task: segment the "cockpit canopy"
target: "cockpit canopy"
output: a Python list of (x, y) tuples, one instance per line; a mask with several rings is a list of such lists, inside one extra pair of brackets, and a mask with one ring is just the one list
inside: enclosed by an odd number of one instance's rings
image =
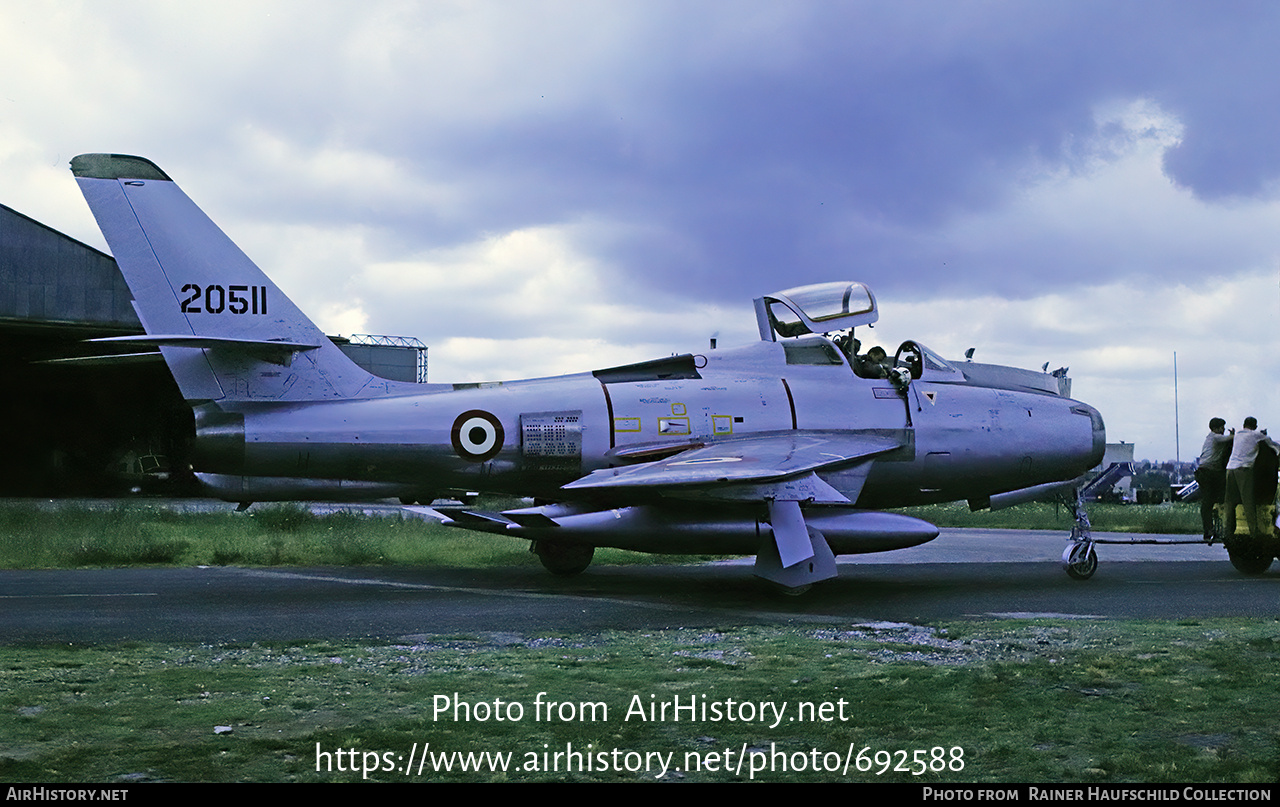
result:
[(763, 341), (776, 341), (778, 337), (793, 337), (802, 335), (828, 333), (878, 321), (875, 298), (870, 289), (858, 282), (830, 282), (794, 288), (757, 298), (755, 302), (759, 330)]

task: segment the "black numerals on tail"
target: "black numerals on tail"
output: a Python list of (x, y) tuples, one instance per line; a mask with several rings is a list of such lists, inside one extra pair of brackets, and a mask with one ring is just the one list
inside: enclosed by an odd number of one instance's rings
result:
[(182, 286), (181, 293), (186, 296), (181, 302), (181, 310), (183, 314), (196, 313), (223, 314), (221, 313), (261, 315), (267, 314), (267, 287), (262, 286), (231, 285), (226, 287), (216, 284), (204, 286), (189, 283)]

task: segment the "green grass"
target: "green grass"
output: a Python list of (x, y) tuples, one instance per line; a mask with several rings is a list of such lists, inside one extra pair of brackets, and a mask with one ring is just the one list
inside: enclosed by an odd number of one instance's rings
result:
[[(941, 527), (970, 527), (1020, 529), (1071, 530), (1072, 518), (1067, 507), (1053, 503), (1033, 502), (1002, 510), (971, 512), (964, 502), (907, 508), (897, 511), (929, 521)], [(1168, 534), (1199, 534), (1201, 526), (1198, 504), (1174, 503), (1165, 505), (1147, 506), (1104, 504), (1091, 504), (1087, 506), (1092, 528), (1097, 531)]]
[[(126, 500), (104, 510), (73, 506), (44, 507), (36, 502), (0, 502), (0, 568), (62, 568), (147, 565), (409, 565), (469, 567), (538, 564), (523, 540), (445, 527), (434, 521), (414, 518), (376, 517), (344, 513), (319, 517), (296, 505), (257, 506), (246, 513), (177, 513), (153, 503)], [(944, 527), (975, 527), (1070, 530), (1071, 520), (1065, 508), (1036, 502), (1000, 511), (971, 513), (963, 503), (910, 508), (902, 511)], [(1200, 526), (1196, 505), (1148, 506), (1091, 505), (1092, 528), (1100, 531), (1196, 534)], [(698, 560), (704, 556), (660, 556), (603, 548), (596, 553), (596, 563), (627, 564)], [(492, 502), (486, 505), (495, 510), (511, 502)]]
[[(1280, 774), (1280, 725), (1273, 700), (1280, 687), (1280, 621), (1208, 620), (1201, 622), (959, 622), (928, 628), (742, 628), (519, 636), (475, 635), (419, 639), (413, 644), (323, 641), (226, 645), (21, 646), (0, 648), (0, 781), (341, 781), (367, 778), (358, 768), (371, 763), (370, 779), (484, 781), (582, 780), (645, 781), (657, 773), (600, 767), (592, 771), (543, 770), (554, 751), (630, 752), (672, 754), (678, 768), (695, 758), (720, 767), (669, 775), (689, 782), (751, 779), (749, 764), (742, 772), (723, 770), (744, 747), (752, 759), (839, 760), (863, 752), (863, 771), (759, 771), (753, 778), (782, 781), (1273, 782)], [(30, 502), (0, 505), (0, 565), (12, 568), (158, 564), (400, 564), (476, 566), (536, 563), (523, 541), (441, 527), (433, 522), (344, 515), (317, 517), (296, 507), (256, 508), (248, 514), (180, 514), (133, 501), (107, 510), (43, 509)], [(776, 727), (751, 721), (625, 719), (630, 703), (668, 703), (675, 697), (786, 703), (791, 717), (803, 702), (844, 710), (848, 719), (785, 721)], [(972, 515), (962, 506), (917, 507), (913, 513), (945, 525), (1067, 529), (1067, 516), (1048, 504)], [(415, 743), (438, 752), (511, 752), (514, 766), (506, 771), (400, 772)], [(1151, 529), (1149, 516), (1196, 519), (1194, 506), (1166, 508), (1092, 508), (1096, 530)], [(433, 713), (433, 703), (455, 695), (472, 709), (499, 700), (525, 708), (521, 721), (459, 721)], [(605, 703), (609, 717), (599, 721), (533, 719), (539, 692), (545, 701)], [(892, 769), (917, 749), (935, 769), (918, 776)], [(606, 549), (601, 563), (669, 560)]]
[[(298, 565), (398, 565), (476, 567), (539, 564), (527, 541), (446, 527), (433, 520), (340, 513), (319, 517), (296, 505), (258, 506), (245, 513), (177, 513), (159, 505), (127, 500), (105, 510), (73, 506), (43, 507), (35, 502), (0, 502), (0, 568), (61, 568), (156, 565), (236, 565), (259, 566)], [(669, 562), (672, 558), (603, 548), (596, 553), (597, 562), (615, 564)]]
[[(366, 778), (387, 781), (647, 781), (658, 771), (543, 770), (544, 754), (567, 749), (670, 754), (674, 765), (736, 757), (741, 748), (774, 756), (775, 768), (753, 774), (765, 781), (1032, 782), (1274, 782), (1280, 773), (1280, 726), (1273, 699), (1280, 686), (1280, 621), (1240, 619), (1181, 623), (1052, 621), (962, 622), (932, 627), (742, 628), (568, 634), (436, 637), (414, 643), (302, 642), (219, 645), (0, 648), (0, 781), (340, 781)], [(639, 720), (629, 705), (669, 702), (673, 698), (783, 704), (789, 719), (803, 703), (831, 704), (828, 721), (816, 712), (802, 720)], [(437, 752), (510, 752), (513, 763), (507, 771), (402, 772), (415, 743)], [(749, 766), (740, 771), (702, 770), (667, 774), (686, 781), (734, 781), (752, 778)], [(864, 751), (865, 771), (812, 771), (813, 749), (826, 764)], [(541, 700), (572, 704), (578, 719), (536, 719), (534, 707)], [(505, 716), (519, 703), (523, 719), (454, 720), (498, 701)], [(917, 748), (935, 769), (918, 776), (893, 770), (904, 750), (909, 764)], [(582, 702), (602, 703), (608, 711), (583, 720)], [(806, 770), (776, 770), (779, 753)]]

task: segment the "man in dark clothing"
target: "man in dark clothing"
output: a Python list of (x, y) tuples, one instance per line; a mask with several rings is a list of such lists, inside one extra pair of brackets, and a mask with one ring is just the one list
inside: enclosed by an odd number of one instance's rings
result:
[(1222, 536), (1216, 536), (1213, 523), (1214, 506), (1223, 502), (1226, 483), (1226, 464), (1232, 448), (1234, 429), (1230, 435), (1225, 433), (1225, 420), (1221, 418), (1213, 418), (1209, 423), (1210, 433), (1206, 436), (1195, 474), (1200, 493), (1200, 512), (1202, 520), (1204, 541), (1211, 543)]

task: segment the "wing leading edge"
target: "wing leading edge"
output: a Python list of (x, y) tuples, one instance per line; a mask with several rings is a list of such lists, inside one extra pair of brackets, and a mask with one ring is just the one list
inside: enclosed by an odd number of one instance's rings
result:
[(789, 431), (724, 441), (685, 451), (668, 458), (643, 464), (598, 470), (563, 486), (567, 490), (577, 491), (598, 490), (602, 492), (644, 489), (658, 490), (697, 486), (733, 486), (745, 484), (775, 482), (809, 475), (816, 471), (847, 466), (902, 447), (908, 443), (906, 435), (808, 431)]

